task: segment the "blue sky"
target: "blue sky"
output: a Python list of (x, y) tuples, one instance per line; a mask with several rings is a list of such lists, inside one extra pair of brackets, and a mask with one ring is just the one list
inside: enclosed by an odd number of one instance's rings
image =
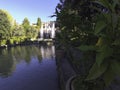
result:
[(31, 23), (36, 23), (38, 17), (40, 17), (42, 21), (46, 22), (45, 21), (55, 20), (57, 18), (49, 18), (50, 15), (54, 14), (55, 10), (54, 10), (56, 6), (59, 1), (60, 0), (0, 0), (0, 9), (4, 9), (8, 11), (18, 23), (22, 23), (23, 19), (26, 17), (28, 18)]

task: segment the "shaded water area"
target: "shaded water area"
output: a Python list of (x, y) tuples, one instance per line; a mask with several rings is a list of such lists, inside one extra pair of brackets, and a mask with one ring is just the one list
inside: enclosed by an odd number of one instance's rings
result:
[(56, 69), (55, 54), (55, 47), (53, 46), (21, 46), (23, 47), (18, 46), (16, 47), (11, 48), (7, 49), (4, 49), (0, 51), (0, 90), (59, 90), (58, 83), (57, 73)]

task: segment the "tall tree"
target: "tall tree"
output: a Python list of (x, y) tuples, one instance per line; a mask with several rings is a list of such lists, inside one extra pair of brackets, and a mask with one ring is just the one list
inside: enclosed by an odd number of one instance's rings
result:
[(41, 27), (41, 20), (38, 16), (37, 21), (37, 29), (39, 30)]
[(25, 36), (25, 31), (22, 25), (19, 25), (15, 20), (14, 25), (12, 29), (12, 36), (15, 37), (21, 36)]
[(22, 25), (25, 31), (26, 37), (29, 36), (26, 34), (28, 34), (30, 26), (30, 23), (27, 17), (25, 17), (23, 21)]
[(8, 12), (4, 10), (0, 10), (0, 38), (3, 39), (9, 39), (10, 35), (10, 31), (13, 23), (10, 22), (13, 22), (13, 18), (12, 17)]
[(27, 17), (25, 17), (22, 24), (25, 30), (29, 29), (30, 25), (30, 23)]

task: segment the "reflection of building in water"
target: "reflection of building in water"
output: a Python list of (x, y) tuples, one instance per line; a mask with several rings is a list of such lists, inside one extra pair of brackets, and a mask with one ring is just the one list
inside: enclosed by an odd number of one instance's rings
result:
[(47, 47), (41, 46), (41, 49), (42, 59), (54, 59), (55, 57), (55, 46), (45, 46)]
[(55, 21), (51, 21), (49, 22), (42, 22), (41, 28), (40, 31), (41, 39), (51, 39), (55, 38), (55, 29), (56, 31), (55, 26)]

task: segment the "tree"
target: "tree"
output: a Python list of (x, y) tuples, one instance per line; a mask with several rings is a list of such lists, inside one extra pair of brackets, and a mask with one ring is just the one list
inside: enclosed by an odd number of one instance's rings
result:
[(30, 24), (30, 23), (27, 17), (25, 17), (22, 24), (25, 30), (27, 30), (29, 28)]
[(19, 37), (19, 39), (22, 35), (22, 37), (25, 36), (25, 31), (22, 25), (17, 24), (16, 22), (16, 20), (12, 29), (12, 37)]
[(38, 32), (35, 26), (30, 26), (29, 31), (28, 29), (27, 36), (28, 34), (27, 38), (31, 39), (35, 39), (37, 37), (38, 33)]
[(12, 17), (8, 12), (4, 10), (0, 10), (0, 38), (3, 39), (9, 39), (10, 38), (10, 34), (11, 28), (13, 23), (10, 22), (13, 22), (13, 18)]
[(40, 30), (41, 26), (41, 20), (38, 16), (37, 21), (37, 29)]
[(24, 28), (26, 37), (28, 36), (29, 29), (30, 27), (30, 23), (27, 17), (25, 17), (22, 24), (23, 28)]

